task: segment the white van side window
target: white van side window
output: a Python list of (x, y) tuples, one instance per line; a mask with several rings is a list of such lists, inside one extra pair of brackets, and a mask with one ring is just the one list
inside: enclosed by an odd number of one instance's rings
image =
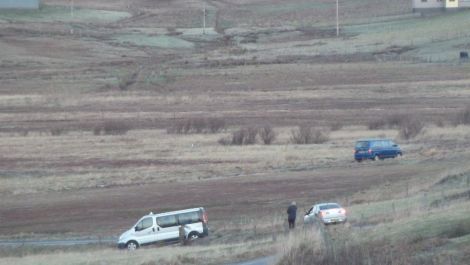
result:
[(200, 217), (199, 212), (190, 212), (188, 213), (179, 214), (178, 217), (180, 226), (181, 225), (191, 224), (194, 223), (201, 222), (201, 218)]
[(153, 226), (153, 218), (151, 217), (147, 217), (137, 224), (136, 229), (137, 231), (141, 231), (151, 227)]
[(167, 216), (159, 217), (156, 219), (159, 227), (164, 228), (168, 227), (177, 226), (177, 222), (176, 217), (175, 215), (169, 215)]

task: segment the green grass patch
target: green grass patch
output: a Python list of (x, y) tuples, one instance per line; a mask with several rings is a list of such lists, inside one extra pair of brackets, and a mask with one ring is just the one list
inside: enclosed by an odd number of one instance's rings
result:
[(310, 2), (292, 3), (287, 2), (282, 4), (265, 4), (251, 5), (249, 9), (259, 14), (263, 15), (274, 14), (278, 14), (315, 9), (327, 9), (335, 7), (335, 2), (327, 3)]
[(70, 8), (63, 6), (45, 6), (38, 10), (0, 10), (0, 21), (17, 22), (111, 22), (126, 18), (132, 15), (126, 12), (112, 11), (88, 9), (79, 8), (75, 8), (72, 15)]
[(158, 36), (150, 36), (142, 34), (122, 34), (124, 35), (119, 35), (115, 37), (116, 41), (123, 44), (129, 44), (139, 46), (157, 47), (162, 48), (184, 49), (193, 48), (194, 44), (188, 41), (181, 39), (175, 37), (162, 35)]

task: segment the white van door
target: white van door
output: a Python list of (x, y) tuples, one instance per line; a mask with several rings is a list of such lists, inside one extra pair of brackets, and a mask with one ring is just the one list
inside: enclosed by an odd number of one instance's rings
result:
[(137, 223), (135, 227), (134, 226), (135, 234), (134, 232), (135, 237), (139, 244), (147, 244), (156, 241), (155, 236), (156, 235), (155, 222), (154, 217), (145, 217)]
[(158, 217), (156, 218), (157, 228), (157, 234), (158, 240), (164, 240), (175, 239), (179, 238), (179, 226), (177, 220), (176, 215), (166, 215), (168, 216), (164, 216)]

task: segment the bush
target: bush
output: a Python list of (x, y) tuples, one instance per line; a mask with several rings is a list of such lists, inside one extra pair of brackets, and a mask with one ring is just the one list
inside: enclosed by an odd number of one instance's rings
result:
[(229, 137), (223, 137), (219, 139), (218, 142), (219, 144), (224, 145), (231, 145), (232, 143), (232, 139)]
[(300, 126), (296, 129), (291, 130), (291, 142), (295, 144), (319, 144), (327, 142), (329, 139), (329, 132), (327, 131), (322, 130), (318, 129), (313, 129), (312, 127), (308, 126)]
[(381, 119), (376, 119), (378, 120), (373, 120), (368, 123), (368, 126), (369, 130), (377, 130), (385, 128), (386, 126), (387, 125), (385, 120)]
[(93, 134), (96, 135), (96, 136), (101, 135), (103, 128), (102, 126), (95, 126), (93, 129)]
[(407, 117), (409, 117), (408, 115), (398, 114), (394, 114), (389, 116), (388, 116), (386, 120), (386, 124), (387, 124), (389, 128), (395, 128), (399, 127), (410, 118)]
[(59, 136), (65, 133), (67, 131), (63, 128), (59, 127), (53, 127), (55, 128), (51, 128), (50, 131), (51, 135), (54, 136)]
[(469, 125), (470, 123), (470, 106), (469, 106), (457, 114), (455, 122), (456, 127), (458, 125)]
[(197, 118), (190, 121), (188, 121), (188, 127), (187, 131), (189, 132), (189, 131), (193, 130), (194, 133), (202, 133), (207, 128), (207, 124), (205, 119), (199, 118)]
[(93, 129), (93, 134), (96, 135), (103, 135), (101, 134), (110, 135), (123, 135), (127, 133), (128, 131), (132, 129), (132, 126), (128, 123), (120, 121), (113, 121), (109, 120), (111, 121), (106, 121), (101, 124), (96, 125)]
[(441, 118), (439, 118), (434, 121), (434, 122), (436, 126), (442, 128), (446, 126), (446, 125), (443, 119)]
[(231, 144), (234, 145), (243, 145), (245, 137), (245, 131), (241, 129), (241, 130), (236, 131), (232, 133), (232, 139)]
[(135, 72), (133, 73), (128, 73), (123, 75), (119, 77), (118, 85), (121, 90), (128, 90), (130, 86), (131, 86), (137, 82), (137, 77), (138, 79), (139, 72)]
[(270, 145), (275, 140), (276, 136), (276, 134), (272, 127), (269, 125), (265, 125), (265, 126), (259, 129), (259, 134), (261, 139), (265, 145)]
[(27, 129), (23, 129), (19, 131), (20, 136), (26, 137), (27, 135), (28, 137), (29, 131), (28, 129)]
[(406, 139), (410, 139), (415, 137), (419, 134), (420, 134), (423, 128), (424, 128), (424, 124), (421, 120), (416, 117), (412, 117), (408, 118), (405, 118), (407, 119), (401, 121), (400, 125), (400, 129), (399, 133), (401, 138)]
[(330, 125), (330, 130), (333, 131), (337, 131), (342, 129), (343, 128), (343, 124), (339, 122), (335, 122)]
[(309, 126), (300, 126), (296, 129), (293, 129), (291, 132), (291, 142), (295, 144), (307, 144), (311, 143), (312, 135), (312, 128)]
[(210, 133), (217, 133), (225, 129), (226, 127), (226, 123), (224, 119), (218, 118), (209, 118), (207, 122), (207, 125)]
[(216, 118), (193, 118), (191, 119), (186, 119), (174, 121), (172, 125), (167, 128), (167, 133), (181, 134), (202, 133), (217, 133), (225, 129), (226, 124), (224, 119)]
[(313, 137), (314, 135), (313, 142), (315, 144), (319, 144), (326, 143), (329, 139), (329, 132), (325, 130), (315, 129), (314, 132)]
[(251, 145), (256, 143), (257, 133), (258, 135), (258, 130), (252, 127), (247, 127), (249, 128), (244, 128), (239, 130), (232, 133), (232, 140), (231, 144), (234, 145)]

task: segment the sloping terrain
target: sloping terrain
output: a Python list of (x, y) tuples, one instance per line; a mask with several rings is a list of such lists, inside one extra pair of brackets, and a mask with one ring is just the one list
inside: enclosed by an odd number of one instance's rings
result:
[[(68, 0), (45, 0), (41, 11), (0, 11), (0, 238), (61, 238), (90, 236), (112, 237), (130, 227), (142, 214), (204, 205), (208, 210), (213, 234), (206, 245), (188, 249), (192, 256), (223, 244), (237, 249), (235, 256), (221, 250), (223, 262), (272, 253), (278, 236), (284, 236), (284, 207), (295, 199), (303, 211), (316, 201), (338, 200), (351, 209), (352, 236), (358, 227), (367, 227), (368, 236), (386, 235), (401, 240), (403, 235), (425, 233), (434, 239), (462, 224), (466, 232), (466, 187), (455, 185), (424, 185), (419, 180), (437, 183), (454, 169), (466, 175), (464, 165), (469, 157), (469, 122), (464, 118), (470, 95), (470, 64), (458, 59), (459, 52), (469, 48), (469, 11), (422, 16), (410, 12), (409, 1), (340, 1), (341, 35), (337, 39), (334, 24), (335, 7), (333, 1), (277, 1), (257, 0), (235, 1), (146, 0), (96, 1), (75, 0), (73, 10)], [(351, 152), (356, 139), (386, 137), (395, 139), (406, 153), (402, 160), (354, 163)], [(239, 129), (257, 128), (270, 125), (277, 135), (271, 145), (263, 145), (259, 135), (254, 145), (223, 144)], [(293, 133), (300, 126), (312, 126), (328, 136), (321, 144), (293, 144)], [(403, 138), (401, 125), (408, 117), (420, 121), (424, 127), (415, 137)], [(210, 121), (223, 121), (220, 129), (174, 133), (180, 123), (207, 126)], [(463, 247), (467, 239), (464, 234), (445, 241), (450, 253)], [(1, 256), (29, 256), (30, 248), (0, 251)], [(243, 246), (230, 244), (247, 241), (259, 247), (252, 253)], [(447, 213), (453, 221), (448, 229), (439, 225)], [(428, 230), (418, 231), (419, 220), (429, 218)], [(206, 10), (206, 29), (202, 28), (204, 6)], [(195, 260), (177, 260), (183, 264), (197, 264)], [(151, 255), (136, 261), (142, 263), (153, 260)], [(9, 259), (0, 258), (0, 263), (12, 263)], [(64, 250), (66, 255), (74, 255), (74, 250)], [(221, 261), (214, 257), (209, 263), (216, 264)], [(372, 126), (378, 121), (384, 121), (380, 127)], [(27, 264), (35, 259), (20, 259)], [(413, 212), (418, 206), (426, 209)]]

